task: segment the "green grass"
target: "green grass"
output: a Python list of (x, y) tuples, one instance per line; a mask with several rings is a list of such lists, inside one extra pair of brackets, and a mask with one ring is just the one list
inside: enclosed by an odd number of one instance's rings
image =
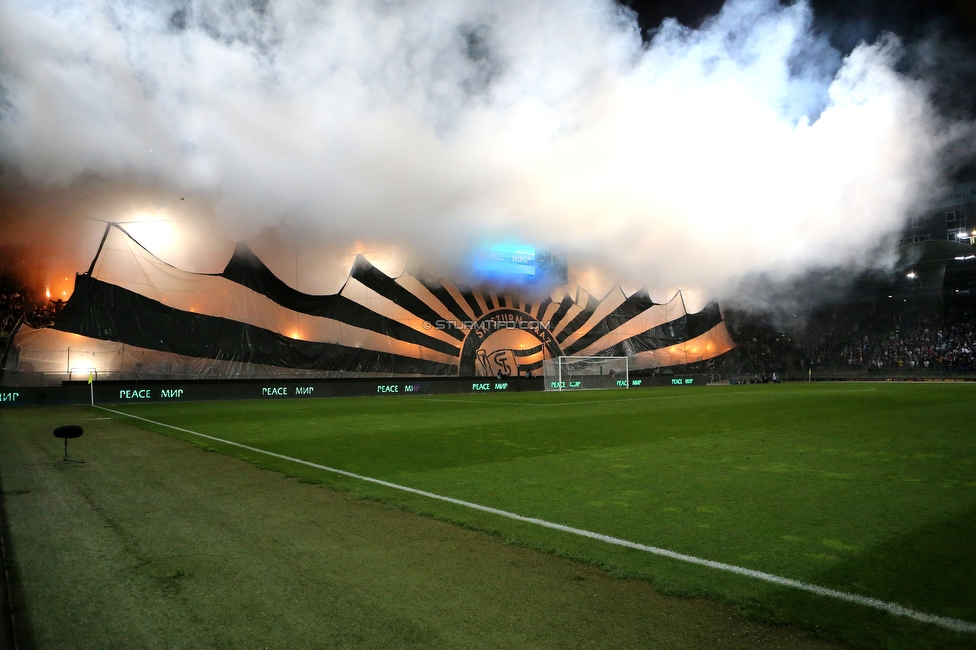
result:
[[(130, 413), (297, 458), (524, 515), (888, 601), (932, 614), (976, 622), (976, 442), (976, 386), (957, 384), (834, 384), (721, 387), (675, 391), (664, 389), (579, 393), (380, 398), (123, 406)], [(475, 528), (492, 531), (524, 545), (602, 566), (615, 575), (646, 579), (665, 592), (713, 597), (767, 621), (792, 623), (860, 645), (896, 648), (972, 646), (976, 638), (864, 608), (399, 492), (141, 423), (145, 427), (246, 458), (254, 463)]]
[[(4, 541), (11, 581), (18, 647), (22, 650), (64, 648), (75, 650), (210, 648), (446, 648), (604, 648), (735, 650), (747, 649), (838, 650), (838, 646), (793, 627), (769, 625), (741, 616), (731, 607), (710, 599), (663, 596), (646, 581), (616, 579), (598, 568), (527, 548), (483, 533), (273, 472), (126, 423), (84, 407), (0, 409), (0, 473), (4, 510)], [(71, 442), (71, 455), (87, 462), (55, 467), (63, 448), (50, 429), (71, 422), (84, 425), (84, 437)]]

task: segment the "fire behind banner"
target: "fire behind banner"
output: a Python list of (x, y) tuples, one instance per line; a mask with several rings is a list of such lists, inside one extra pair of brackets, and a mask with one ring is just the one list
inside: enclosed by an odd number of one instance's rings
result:
[(681, 293), (665, 304), (655, 304), (644, 290), (626, 296), (619, 286), (598, 300), (579, 287), (572, 293), (567, 286), (536, 300), (512, 293), (463, 286), (444, 280), (429, 283), (406, 273), (392, 279), (361, 256), (357, 257), (347, 281), (336, 295), (305, 295), (281, 281), (245, 245), (239, 245), (221, 274), (197, 274), (174, 268), (151, 254), (118, 225), (110, 224), (88, 273), (76, 275), (75, 289), (52, 329), (21, 328), (8, 354), (3, 386), (54, 384), (66, 379), (201, 379), (315, 377), (540, 375), (544, 359), (565, 355), (629, 357), (631, 371), (689, 365), (718, 357), (734, 347), (715, 302), (696, 313), (686, 313)]

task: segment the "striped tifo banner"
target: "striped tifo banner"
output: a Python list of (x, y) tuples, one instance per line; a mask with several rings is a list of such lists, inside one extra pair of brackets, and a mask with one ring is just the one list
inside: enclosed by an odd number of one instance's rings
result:
[(631, 369), (667, 367), (717, 358), (734, 347), (715, 302), (696, 313), (687, 314), (679, 293), (667, 303), (657, 305), (644, 290), (628, 295), (617, 287), (600, 300), (580, 288), (562, 287), (541, 298), (457, 284), (447, 280), (427, 282), (405, 273), (393, 279), (358, 255), (346, 282), (337, 294), (307, 295), (284, 283), (242, 243), (220, 274), (201, 274), (178, 269), (155, 257), (118, 225), (110, 224), (88, 273), (77, 275), (75, 289), (52, 330), (26, 330), (14, 343), (16, 360), (29, 360), (32, 368), (66, 368), (72, 361), (63, 359), (70, 340), (71, 356), (83, 355), (87, 346), (103, 353), (108, 342), (121, 347), (114, 362), (102, 355), (95, 369), (103, 376), (119, 373), (136, 377), (265, 376), (291, 372), (309, 376), (370, 376), (374, 375), (467, 376), (538, 372), (546, 358), (565, 355), (630, 357)]

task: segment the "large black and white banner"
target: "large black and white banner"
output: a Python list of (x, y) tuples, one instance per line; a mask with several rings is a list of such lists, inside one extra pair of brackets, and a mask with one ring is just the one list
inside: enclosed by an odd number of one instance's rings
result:
[(73, 294), (52, 329), (24, 329), (16, 336), (3, 377), (4, 385), (42, 384), (96, 376), (100, 379), (143, 379), (285, 377), (452, 376), (539, 375), (544, 359), (564, 355), (629, 356), (631, 369), (681, 366), (718, 357), (734, 347), (715, 302), (696, 313), (686, 313), (680, 293), (665, 304), (655, 304), (644, 290), (626, 296), (618, 287), (599, 300), (580, 288), (562, 288), (540, 299), (482, 287), (467, 287), (444, 280), (429, 283), (405, 273), (393, 279), (359, 256), (345, 284), (337, 294), (316, 296), (299, 292), (276, 277), (246, 246), (239, 245), (221, 274), (190, 273), (173, 267), (152, 255), (117, 225), (110, 225), (88, 273), (77, 275)]

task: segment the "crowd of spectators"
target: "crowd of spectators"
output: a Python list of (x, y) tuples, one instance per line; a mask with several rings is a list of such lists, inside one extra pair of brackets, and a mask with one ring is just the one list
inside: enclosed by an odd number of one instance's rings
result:
[(24, 323), (34, 327), (43, 327), (52, 324), (55, 316), (63, 303), (57, 303), (44, 299), (39, 299), (26, 287), (8, 278), (0, 278), (0, 352), (6, 349), (17, 328)]
[(971, 310), (965, 310), (958, 314), (948, 314), (942, 318), (918, 314), (902, 320), (885, 331), (865, 333), (846, 343), (838, 352), (839, 361), (848, 365), (864, 367), (870, 370), (910, 368), (959, 370), (963, 371), (976, 370), (974, 351), (976, 347), (976, 331)]
[(727, 315), (727, 322), (746, 372), (780, 372), (802, 374), (814, 368), (871, 372), (880, 371), (921, 370), (960, 372), (976, 372), (976, 299), (950, 301), (948, 305), (918, 304), (879, 300), (875, 303), (826, 307), (793, 322), (772, 322), (767, 317), (733, 312)]

